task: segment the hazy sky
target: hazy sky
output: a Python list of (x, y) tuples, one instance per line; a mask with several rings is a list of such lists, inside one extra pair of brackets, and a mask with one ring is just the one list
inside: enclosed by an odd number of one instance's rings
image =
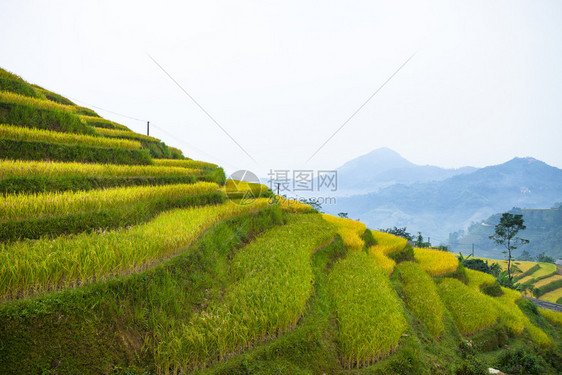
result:
[[(0, 66), (44, 87), (67, 96), (84, 105), (99, 107), (151, 122), (154, 126), (150, 133), (194, 158), (217, 162), (230, 171), (245, 168), (264, 175), (269, 169), (316, 168), (330, 169), (378, 147), (390, 147), (416, 164), (431, 164), (445, 167), (478, 166), (501, 163), (517, 156), (533, 156), (562, 169), (562, 2), (558, 1), (308, 1), (193, 1), (182, 2), (98, 1), (0, 1)], [(411, 55), (416, 54), (309, 163), (305, 162)], [(255, 163), (165, 75), (147, 54), (151, 55), (256, 161)], [(147, 124), (100, 110), (98, 114), (124, 124), (139, 132), (145, 132)]]

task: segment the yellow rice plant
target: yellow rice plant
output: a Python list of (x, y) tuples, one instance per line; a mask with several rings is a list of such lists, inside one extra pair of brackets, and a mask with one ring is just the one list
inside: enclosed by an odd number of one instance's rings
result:
[(154, 159), (155, 165), (164, 166), (182, 167), (187, 168), (216, 168), (217, 166), (216, 164), (202, 161), (182, 159)]
[(540, 308), (539, 307), (540, 314), (547, 319), (553, 323), (561, 327), (562, 327), (562, 312), (556, 312), (551, 310)]
[(528, 320), (528, 323), (525, 328), (529, 334), (534, 343), (543, 348), (548, 348), (552, 346), (553, 342), (551, 338), (541, 329), (533, 324)]
[(376, 249), (376, 246), (371, 246), (373, 247), (369, 248), (369, 252), (372, 257), (377, 265), (378, 265), (384, 270), (387, 275), (391, 275), (394, 270), (396, 263), (395, 261)]
[(242, 206), (229, 202), (224, 204), (171, 210), (161, 214), (148, 223), (135, 226), (102, 233), (85, 233), (69, 236), (62, 236), (55, 239), (26, 240), (8, 244), (0, 244), (0, 300), (12, 299), (34, 295), (44, 292), (81, 285), (94, 281), (140, 271), (183, 250), (192, 243), (207, 229), (219, 221), (227, 218), (236, 216), (268, 206), (268, 199), (261, 199), (251, 206)]
[(149, 165), (148, 166), (130, 165), (124, 165), (64, 162), (34, 161), (8, 160), (0, 160), (0, 179), (15, 177), (42, 176), (47, 177), (96, 176), (119, 177), (145, 177), (200, 175), (202, 170), (176, 167), (165, 167)]
[(121, 138), (141, 140), (151, 141), (156, 142), (160, 142), (160, 140), (156, 138), (149, 136), (133, 132), (129, 130), (102, 128), (100, 127), (95, 129), (97, 133), (108, 137)]
[(44, 99), (39, 99), (21, 95), (12, 92), (4, 91), (0, 91), (0, 102), (17, 104), (26, 105), (32, 106), (39, 109), (54, 110), (60, 110), (74, 113), (76, 110), (76, 106), (66, 105), (60, 104), (53, 101), (48, 100)]
[(100, 127), (102, 126), (96, 126), (95, 123), (104, 123), (115, 128), (116, 129), (118, 129), (126, 131), (131, 131), (129, 128), (124, 125), (114, 122), (110, 120), (99, 117), (94, 116), (82, 115), (78, 115), (84, 125), (92, 125), (96, 128)]
[(495, 283), (496, 281), (495, 277), (487, 273), (481, 272), (466, 268), (465, 270), (468, 278), (468, 286), (474, 289), (479, 290), (480, 287), (484, 285), (490, 285)]
[(368, 366), (392, 353), (398, 346), (400, 339), (407, 328), (407, 324), (400, 300), (391, 286), (389, 279), (382, 269), (376, 265), (373, 258), (364, 252), (357, 251), (348, 253), (347, 257), (336, 262), (328, 278), (328, 288), (332, 297), (338, 325), (338, 345), (342, 363), (345, 368)]
[(437, 276), (453, 272), (458, 268), (458, 258), (452, 253), (443, 251), (423, 248), (414, 248), (414, 255), (417, 262), (432, 276)]
[(546, 293), (541, 296), (540, 299), (551, 302), (555, 303), (559, 303), (560, 298), (562, 298), (562, 288), (559, 288), (552, 291)]
[(326, 225), (319, 215), (290, 215), (286, 225), (276, 227), (259, 236), (248, 245), (237, 251), (232, 262), (232, 274), (236, 281), (227, 288), (223, 297), (212, 302), (201, 311), (194, 314), (190, 321), (174, 330), (180, 334), (163, 331), (158, 339), (159, 345), (156, 353), (166, 353), (175, 352), (169, 348), (178, 345), (181, 349), (171, 359), (167, 353), (166, 358), (156, 358), (161, 368), (168, 369), (172, 364), (184, 374), (195, 368), (205, 367), (217, 359), (223, 360), (234, 353), (257, 343), (269, 337), (275, 336), (295, 327), (305, 308), (306, 304), (312, 293), (314, 276), (310, 259), (315, 250), (332, 240), (335, 233), (331, 231), (325, 231)]
[(364, 233), (366, 229), (365, 224), (360, 222), (345, 218), (336, 217), (331, 215), (326, 214), (322, 214), (322, 218), (328, 222), (336, 226), (337, 232), (343, 239), (344, 243), (348, 249), (358, 251), (362, 250), (364, 245), (364, 241), (359, 237)]
[(51, 192), (34, 194), (16, 194), (0, 197), (0, 221), (17, 220), (50, 216), (65, 215), (74, 213), (114, 208), (138, 202), (161, 198), (174, 198), (189, 195), (206, 194), (218, 190), (218, 184), (206, 182), (199, 182), (194, 184), (182, 184), (155, 186), (145, 186), (123, 187), (86, 191)]
[(538, 281), (532, 285), (536, 288), (538, 288), (549, 284), (557, 281), (562, 280), (562, 275), (557, 274), (559, 275), (554, 275), (550, 277), (545, 278)]
[(4, 124), (0, 124), (0, 138), (4, 138), (14, 140), (44, 142), (68, 144), (77, 144), (98, 147), (112, 148), (133, 149), (140, 149), (142, 145), (138, 141), (122, 139), (115, 139), (78, 134), (52, 131), (48, 130), (9, 125)]
[(434, 338), (438, 338), (444, 330), (443, 316), (445, 309), (437, 291), (437, 288), (433, 280), (424, 270), (419, 264), (407, 261), (400, 263), (397, 267), (397, 271), (400, 275), (403, 284), (408, 308), (427, 328)]
[(175, 147), (169, 146), (168, 145), (168, 149), (172, 152), (183, 156), (183, 151)]
[[(551, 345), (551, 339), (539, 328), (533, 325), (529, 318), (524, 314), (516, 303), (522, 297), (520, 292), (515, 290), (502, 287), (503, 295), (497, 297), (493, 297), (480, 293), (480, 297), (492, 303), (501, 320), (508, 330), (510, 334), (515, 336), (519, 335), (526, 329), (534, 342), (541, 347), (547, 347)], [(466, 269), (467, 275), (469, 279), (469, 287), (475, 291), (479, 291), (479, 286), (492, 284), (496, 280), (490, 275), (477, 271)]]
[(376, 245), (370, 247), (369, 252), (374, 258), (376, 263), (383, 268), (385, 272), (389, 275), (393, 272), (396, 262), (387, 256), (389, 254), (402, 249), (406, 246), (408, 240), (388, 233), (377, 231), (371, 231), (376, 242)]
[(382, 254), (386, 255), (396, 251), (402, 250), (406, 246), (407, 242), (406, 238), (399, 237), (388, 233), (377, 231), (372, 231), (373, 236), (377, 243), (377, 251), (383, 252)]
[(499, 314), (492, 301), (481, 293), (465, 285), (459, 280), (451, 278), (443, 278), (439, 284), (438, 290), (442, 300), (445, 304), (452, 315), (456, 325), (460, 332), (464, 335), (469, 335), (481, 331), (494, 325), (498, 319)]

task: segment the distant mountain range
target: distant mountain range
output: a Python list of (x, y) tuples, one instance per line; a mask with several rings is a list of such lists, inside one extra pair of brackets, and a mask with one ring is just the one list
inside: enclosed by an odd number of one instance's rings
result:
[[(416, 166), (389, 149), (379, 149), (351, 161), (338, 168), (339, 191), (341, 196), (337, 198), (337, 204), (323, 206), (328, 213), (348, 212), (350, 218), (360, 219), (373, 229), (396, 226), (407, 227), (410, 232), (420, 231), (435, 244), (448, 242), (449, 234), (468, 227), (472, 223), (481, 221), (496, 213), (506, 211), (514, 207), (527, 208), (550, 208), (556, 202), (562, 201), (562, 170), (551, 166), (533, 158), (515, 158), (503, 164), (478, 169), (469, 167), (452, 170), (429, 166)], [(352, 191), (369, 192), (362, 194), (345, 194)]]
[(396, 184), (412, 184), (418, 182), (440, 181), (458, 175), (474, 172), (478, 168), (470, 167), (465, 167), (457, 169), (447, 169), (428, 165), (422, 166), (412, 163), (398, 154), (397, 152), (387, 148), (379, 148), (369, 153), (356, 158), (346, 163), (337, 169), (338, 175), (338, 195), (355, 195), (375, 192), (382, 188)]

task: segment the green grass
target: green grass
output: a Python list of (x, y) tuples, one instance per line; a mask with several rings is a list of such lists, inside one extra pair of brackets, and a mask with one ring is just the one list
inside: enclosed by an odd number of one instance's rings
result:
[(337, 340), (342, 364), (346, 368), (360, 367), (369, 365), (388, 356), (397, 349), (398, 343), (407, 326), (400, 301), (393, 289), (385, 272), (375, 263), (374, 259), (364, 252), (351, 251), (346, 258), (339, 261), (335, 264), (329, 276), (328, 285), (332, 297), (338, 325), (338, 336)]
[(420, 265), (412, 262), (402, 262), (397, 266), (397, 270), (401, 278), (407, 306), (411, 313), (415, 315), (427, 328), (434, 338), (438, 338), (444, 331), (443, 317), (445, 308), (438, 294), (436, 285), (433, 280), (424, 270)]

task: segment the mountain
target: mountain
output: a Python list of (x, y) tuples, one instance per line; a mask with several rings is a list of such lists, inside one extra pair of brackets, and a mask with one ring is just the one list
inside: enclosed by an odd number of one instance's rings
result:
[(410, 184), (394, 184), (372, 193), (338, 198), (336, 205), (324, 207), (329, 213), (346, 212), (353, 218), (359, 218), (372, 228), (383, 228), (393, 226), (406, 227), (413, 232), (421, 231), (438, 242), (447, 242), (449, 233), (468, 227), (471, 223), (482, 220), (492, 215), (515, 207), (534, 208), (550, 207), (562, 198), (562, 170), (548, 165), (540, 160), (528, 158), (515, 158), (503, 164), (487, 167), (468, 173), (457, 175), (443, 180)]
[(379, 148), (349, 161), (337, 169), (338, 175), (338, 195), (346, 196), (358, 194), (363, 194), (375, 192), (385, 187), (396, 184), (409, 184), (420, 182), (439, 181), (456, 175), (470, 173), (477, 169), (469, 166), (457, 169), (447, 169), (429, 165), (421, 166), (413, 163), (404, 158), (396, 152), (387, 148)]

